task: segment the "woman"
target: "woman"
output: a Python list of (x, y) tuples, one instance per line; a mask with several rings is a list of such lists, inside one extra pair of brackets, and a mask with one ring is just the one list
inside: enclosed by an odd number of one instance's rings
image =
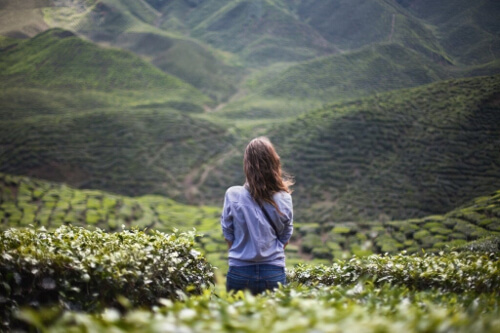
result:
[(266, 137), (260, 137), (251, 141), (246, 148), (244, 156), (244, 170), (246, 181), (244, 186), (233, 186), (226, 191), (223, 212), (221, 218), (222, 230), (229, 249), (229, 268), (226, 285), (227, 291), (235, 291), (247, 289), (256, 294), (278, 287), (278, 283), (286, 284), (285, 267), (285, 248), (288, 243), (293, 231), (293, 208), (290, 187), (294, 182), (285, 176), (281, 169), (280, 159), (271, 142)]

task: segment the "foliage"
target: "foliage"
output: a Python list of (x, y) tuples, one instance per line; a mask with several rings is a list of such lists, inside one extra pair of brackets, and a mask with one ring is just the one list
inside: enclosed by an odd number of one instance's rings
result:
[(203, 252), (209, 254), (210, 262), (217, 267), (227, 268), (226, 245), (221, 234), (219, 222), (220, 208), (207, 206), (198, 207), (182, 204), (160, 196), (148, 196), (132, 198), (95, 190), (80, 190), (64, 185), (23, 177), (0, 174), (0, 229), (4, 230), (13, 227), (43, 227), (49, 229), (54, 229), (62, 225), (80, 226), (92, 230), (99, 229), (109, 231), (119, 231), (124, 224), (127, 228), (139, 228), (143, 230), (154, 230), (170, 233), (177, 229), (187, 232), (195, 228), (206, 236), (196, 238), (197, 244)]
[(273, 80), (265, 83), (261, 93), (265, 96), (295, 98), (319, 99), (325, 101), (331, 101), (355, 97), (407, 87), (412, 87), (450, 78), (454, 75), (448, 70), (422, 55), (399, 44), (382, 44), (368, 47), (348, 53), (344, 53), (322, 58), (291, 67)]
[[(9, 142), (9, 148), (0, 158), (0, 172), (27, 174), (55, 181), (65, 181), (71, 185), (104, 190), (127, 195), (163, 194), (176, 199), (193, 200), (195, 196), (206, 196), (212, 193), (199, 193), (191, 190), (204, 172), (203, 165), (219, 157), (231, 148), (231, 137), (224, 128), (212, 122), (194, 118), (189, 115), (164, 107), (150, 107), (138, 109), (129, 107), (70, 113), (66, 110), (59, 114), (42, 117), (28, 117), (18, 120), (8, 120), (0, 121), (0, 145)], [(58, 148), (54, 149), (54, 143)]]
[(162, 306), (149, 311), (133, 310), (122, 315), (114, 309), (108, 309), (99, 314), (91, 315), (74, 312), (61, 313), (56, 311), (47, 314), (25, 310), (19, 315), (22, 319), (41, 330), (47, 329), (51, 332), (63, 332), (108, 331), (114, 329), (130, 332), (302, 332), (310, 331), (319, 332), (422, 332), (468, 332), (472, 331), (485, 332), (496, 332), (500, 328), (498, 304), (498, 295), (493, 294), (459, 293), (441, 293), (435, 290), (417, 291), (408, 288), (387, 283), (377, 287), (368, 281), (355, 284), (315, 287), (292, 284), (274, 292), (254, 297), (249, 294), (227, 294), (223, 292), (214, 295), (207, 291), (202, 295), (189, 297), (181, 301), (164, 301)]
[(106, 307), (116, 307), (123, 303), (123, 297), (134, 307), (155, 305), (162, 298), (175, 299), (180, 297), (179, 291), (189, 294), (201, 293), (202, 289), (214, 281), (213, 269), (194, 247), (195, 232), (166, 234), (156, 231), (145, 233), (136, 229), (125, 230), (114, 233), (108, 233), (98, 229), (91, 231), (81, 228), (69, 226), (62, 226), (52, 231), (47, 231), (43, 228), (35, 229), (31, 228), (9, 229), (0, 234), (0, 276), (3, 297), (2, 306), (3, 320), (8, 320), (9, 313), (15, 308), (25, 306), (45, 306), (58, 304), (67, 309), (90, 311), (100, 310)]
[(404, 253), (393, 255), (373, 255), (363, 258), (354, 257), (348, 260), (337, 260), (330, 266), (321, 265), (317, 266), (298, 265), (288, 274), (288, 278), (292, 281), (309, 285), (315, 285), (319, 284), (329, 286), (354, 284), (369, 278), (374, 284), (379, 285), (386, 283), (393, 285), (403, 285), (410, 289), (421, 290), (432, 288), (445, 292), (462, 292), (471, 291), (481, 293), (500, 293), (500, 262), (498, 253), (450, 252), (446, 253), (417, 255), (419, 254), (408, 255)]
[(167, 75), (135, 55), (117, 49), (105, 49), (79, 38), (71, 32), (60, 29), (51, 29), (19, 44), (2, 53), (0, 57), (0, 75), (3, 79), (1, 84), (2, 88), (16, 86), (54, 88), (68, 90), (79, 90), (84, 89), (109, 91), (122, 89), (129, 90), (144, 90), (153, 89), (158, 90), (189, 91), (192, 98), (197, 98), (203, 100), (203, 96), (191, 86), (172, 76)]
[(333, 222), (379, 220), (396, 220), (444, 213), (475, 197), (498, 190), (500, 183), (498, 168), (500, 155), (496, 148), (497, 136), (492, 134), (500, 132), (497, 96), (500, 89), (500, 76), (445, 81), (411, 89), (396, 91), (327, 106), (310, 112), (275, 128), (269, 136), (276, 146), (284, 162), (284, 167), (298, 179), (294, 194), (298, 219), (325, 223)]
[[(62, 225), (82, 226), (91, 229), (99, 228), (104, 230), (115, 231), (119, 230), (122, 224), (144, 230), (156, 230), (164, 232), (172, 232), (174, 228), (186, 231), (195, 228), (206, 236), (197, 239), (198, 245), (208, 258), (209, 262), (225, 271), (227, 267), (227, 249), (222, 237), (219, 224), (220, 206), (193, 206), (182, 204), (160, 196), (148, 196), (132, 198), (95, 190), (80, 190), (64, 185), (18, 176), (0, 174), (0, 229), (15, 227), (41, 226), (52, 229)], [(442, 215), (434, 215), (419, 219), (397, 221), (319, 224), (309, 222), (305, 223), (295, 222), (292, 243), (287, 249), (287, 262), (290, 267), (305, 260), (318, 260), (328, 263), (334, 258), (341, 259), (354, 254), (361, 257), (376, 253), (397, 253), (405, 249), (408, 253), (420, 253), (423, 248), (427, 252), (437, 253), (442, 250), (454, 249), (467, 251), (474, 249), (498, 253), (498, 242), (500, 235), (498, 215), (500, 192), (496, 191), (489, 196), (478, 197), (468, 204)]]

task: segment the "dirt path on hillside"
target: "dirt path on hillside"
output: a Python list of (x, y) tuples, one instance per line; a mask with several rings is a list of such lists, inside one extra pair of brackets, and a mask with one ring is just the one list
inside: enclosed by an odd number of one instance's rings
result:
[(391, 31), (389, 37), (389, 42), (392, 42), (393, 35), (395, 26), (396, 14), (394, 13), (393, 12), (392, 16)]
[[(238, 153), (237, 149), (233, 147), (232, 149), (227, 152), (218, 155), (213, 158), (202, 165), (190, 171), (186, 176), (183, 182), (184, 194), (188, 201), (192, 201), (194, 195), (198, 192), (198, 188), (203, 185), (206, 180), (208, 176), (216, 167), (224, 162), (228, 158)], [(196, 178), (199, 180), (195, 182)]]

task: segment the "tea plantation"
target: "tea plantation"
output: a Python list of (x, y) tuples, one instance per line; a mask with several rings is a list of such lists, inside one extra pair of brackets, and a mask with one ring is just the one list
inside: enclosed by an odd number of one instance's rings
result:
[[(23, 177), (0, 174), (0, 191), (1, 254), (0, 261), (2, 328), (59, 332), (117, 331), (122, 332), (275, 332), (342, 332), (356, 330), (366, 332), (470, 332), (497, 332), (500, 328), (499, 312), (500, 280), (500, 191), (481, 197), (447, 214), (403, 221), (348, 223), (325, 225), (296, 222), (293, 241), (287, 249), (289, 284), (272, 293), (256, 296), (243, 293), (229, 294), (224, 291), (223, 276), (226, 270), (226, 248), (219, 230), (219, 207), (187, 206), (156, 195), (132, 198), (94, 190), (78, 190), (64, 185)], [(201, 235), (189, 230), (194, 228), (206, 235)]]
[[(226, 245), (223, 240), (219, 225), (220, 207), (202, 206), (197, 207), (181, 204), (169, 199), (158, 196), (146, 196), (134, 198), (93, 190), (79, 190), (68, 186), (30, 178), (4, 174), (0, 174), (0, 228), (33, 226), (51, 229), (64, 225), (82, 226), (92, 229), (98, 228), (109, 231), (119, 231), (123, 226), (167, 232), (172, 232), (175, 228), (185, 231), (194, 229), (206, 236), (197, 238), (199, 245), (211, 263), (222, 270), (226, 268)], [(312, 260), (316, 263), (330, 263), (332, 259), (340, 259), (349, 257), (353, 254), (363, 256), (375, 253), (397, 253), (404, 250), (408, 253), (435, 252), (452, 247), (460, 246), (487, 236), (500, 236), (500, 190), (488, 196), (479, 197), (468, 204), (443, 215), (434, 215), (423, 218), (398, 221), (341, 222), (322, 224), (300, 221), (294, 223), (295, 229), (291, 244), (287, 248), (288, 264), (292, 266), (305, 260)]]
[[(102, 302), (107, 308), (68, 308), (65, 301), (42, 307), (32, 303), (18, 311), (11, 299), (2, 299), (2, 306), (10, 302), (12, 318), (3, 313), (3, 324), (25, 329), (32, 328), (44, 332), (96, 332), (105, 331), (128, 332), (394, 332), (495, 332), (499, 330), (500, 263), (497, 250), (492, 252), (477, 251), (451, 252), (423, 256), (402, 254), (393, 256), (373, 255), (364, 259), (355, 257), (346, 261), (336, 261), (332, 266), (298, 266), (288, 272), (289, 284), (276, 291), (256, 296), (245, 293), (226, 293), (222, 286), (210, 287), (199, 291), (184, 280), (178, 286), (177, 298), (171, 299), (150, 292), (158, 282), (145, 280), (143, 284), (137, 284), (140, 290), (151, 288), (149, 295), (156, 295), (155, 305), (135, 307), (137, 275), (121, 275), (125, 283), (121, 284), (123, 295), (117, 296), (114, 304)], [(24, 267), (56, 267), (65, 260), (70, 268), (73, 262), (70, 253), (77, 254), (78, 247), (73, 251), (66, 250), (72, 243), (66, 235), (85, 234), (90, 237), (78, 237), (77, 244), (99, 245), (100, 234), (63, 226), (51, 234), (45, 231), (13, 230), (3, 233), (1, 267), (8, 263), (22, 263)], [(103, 238), (117, 240), (126, 235), (125, 246), (118, 245), (117, 249), (140, 243), (134, 250), (138, 262), (143, 262), (141, 254), (157, 251), (180, 244), (182, 248), (188, 249), (186, 239), (177, 242), (175, 235), (167, 236), (157, 232), (150, 247), (140, 241), (151, 237), (139, 232), (126, 232)], [(43, 278), (44, 274), (54, 274), (53, 271), (40, 271), (32, 269), (22, 273), (32, 278), (30, 286), (14, 269), (5, 275), (13, 287), (3, 284), (4, 291), (15, 290), (27, 285), (33, 290), (56, 293), (55, 298), (64, 299), (66, 293), (53, 291), (64, 279)], [(122, 273), (121, 266), (126, 261), (110, 260), (118, 257), (94, 247), (93, 253), (103, 254), (102, 258), (85, 258), (80, 265), (94, 274), (104, 276), (101, 265), (91, 264), (109, 262), (103, 271)], [(109, 295), (110, 291), (102, 290), (94, 275), (83, 279), (78, 287), (71, 288), (72, 294), (92, 295), (97, 298), (100, 292)], [(182, 252), (182, 257), (171, 256), (162, 260), (172, 273), (179, 270), (172, 264), (185, 259), (188, 265), (198, 253), (192, 251)], [(47, 243), (65, 248), (60, 255), (47, 253), (51, 246), (37, 248), (28, 239), (45, 239)], [(185, 269), (185, 275), (193, 277), (193, 265)], [(159, 279), (173, 276), (165, 271), (155, 277)], [(156, 270), (156, 266), (148, 265), (145, 274)], [(67, 279), (66, 286), (70, 287), (73, 281)], [(198, 257), (197, 268), (204, 259)], [(200, 281), (206, 275), (200, 273)], [(5, 250), (10, 242), (9, 253)], [(23, 243), (12, 244), (22, 239)], [(161, 238), (167, 242), (158, 243)], [(17, 293), (16, 299), (23, 298)]]

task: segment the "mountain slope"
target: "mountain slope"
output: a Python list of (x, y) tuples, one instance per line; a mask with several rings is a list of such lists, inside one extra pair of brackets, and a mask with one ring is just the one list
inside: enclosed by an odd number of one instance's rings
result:
[(347, 103), (330, 106), (310, 113), (280, 129), (272, 136), (285, 151), (283, 157), (292, 173), (297, 176), (297, 188), (298, 206), (309, 211), (308, 220), (343, 220), (376, 219), (381, 214), (388, 215), (392, 220), (445, 212), (473, 197), (497, 189), (500, 184), (500, 155), (499, 150), (500, 116), (498, 100), (500, 96), (500, 76), (460, 80), (447, 81), (413, 89), (393, 92)]
[(244, 61), (253, 66), (261, 66), (280, 61), (298, 61), (335, 52), (336, 48), (325, 40), (320, 34), (271, 1), (262, 0), (254, 1), (241, 0), (229, 2), (214, 0), (199, 2), (193, 2), (173, 1), (166, 4), (156, 1), (150, 1), (153, 5), (158, 7), (169, 21), (182, 22), (184, 30), (188, 30), (191, 35), (204, 41), (215, 47), (240, 55)]
[(154, 89), (186, 91), (199, 98), (203, 96), (196, 89), (176, 78), (165, 74), (153, 66), (130, 53), (119, 50), (101, 48), (76, 36), (71, 32), (60, 29), (51, 29), (15, 46), (11, 47), (0, 55), (0, 73), (2, 77), (1, 88), (16, 86), (52, 88), (74, 90), (89, 89), (109, 91), (122, 89), (145, 90)]
[(0, 119), (11, 119), (44, 114), (66, 114), (99, 108), (122, 106), (153, 105), (162, 105), (184, 111), (203, 112), (203, 105), (213, 103), (210, 99), (192, 86), (172, 76), (165, 73), (131, 53), (119, 50), (99, 47), (76, 36), (71, 32), (56, 28), (44, 32), (30, 39), (22, 41), (11, 39), (0, 54), (0, 88)]
[(81, 188), (101, 189), (128, 195), (142, 195), (150, 193), (158, 193), (185, 200), (190, 198), (190, 184), (197, 179), (190, 179), (190, 171), (198, 168), (231, 148), (231, 140), (224, 128), (207, 121), (197, 120), (189, 116), (166, 107), (162, 106), (157, 108), (151, 107), (146, 109), (130, 108), (113, 108), (70, 114), (33, 117), (16, 120), (8, 120), (0, 121), (0, 171), (15, 174), (35, 176), (44, 179), (65, 182)]
[[(277, 147), (286, 170), (290, 171), (296, 178), (294, 200), (298, 221), (334, 222), (385, 219), (400, 219), (444, 213), (472, 198), (500, 188), (499, 118), (500, 76), (445, 81), (410, 89), (400, 90), (327, 106), (315, 111), (308, 112), (296, 119), (268, 130), (267, 134)], [(217, 198), (223, 197), (223, 185), (243, 183), (244, 177), (241, 168), (241, 153), (218, 165), (200, 188), (200, 193), (210, 193)], [(243, 152), (245, 142), (237, 150)]]
[(185, 39), (149, 32), (127, 32), (122, 34), (114, 40), (112, 42), (114, 46), (131, 51), (149, 60), (154, 65), (163, 71), (179, 78), (196, 87), (209, 96), (215, 101), (219, 102), (223, 102), (236, 92), (238, 82), (241, 80), (244, 70), (241, 66), (229, 65), (216, 54), (200, 43), (194, 40)]
[[(230, 63), (216, 50), (210, 48), (199, 41), (188, 37), (162, 30), (157, 27), (161, 14), (144, 1), (118, 0), (85, 1), (59, 2), (55, 5), (50, 3), (38, 4), (41, 8), (29, 3), (24, 4), (25, 8), (43, 13), (41, 19), (47, 27), (59, 27), (85, 37), (105, 47), (111, 46), (133, 52), (167, 73), (175, 76), (201, 90), (218, 102), (223, 101), (235, 92), (237, 84), (242, 74), (242, 69)], [(8, 8), (14, 7), (14, 1), (6, 0), (9, 4), (4, 13), (13, 13)]]
[(447, 57), (432, 30), (423, 22), (415, 18), (400, 6), (393, 2), (381, 0), (368, 1), (360, 0), (335, 0), (331, 1), (311, 0), (303, 0), (298, 2), (294, 10), (296, 14), (302, 21), (306, 22), (330, 42), (344, 50), (353, 50), (368, 45), (385, 42), (397, 42), (421, 53), (436, 61), (447, 62)]
[(364, 48), (358, 51), (326, 57), (291, 67), (272, 81), (264, 84), (263, 94), (268, 96), (292, 98), (318, 98), (322, 100), (334, 100), (344, 98), (357, 97), (377, 92), (381, 92), (406, 87), (416, 86), (450, 78), (449, 70), (435, 63), (418, 53), (398, 44), (381, 44)]
[(500, 15), (500, 6), (497, 1), (491, 0), (468, 1), (462, 0), (447, 0), (441, 1), (417, 0), (404, 0), (399, 2), (413, 14), (431, 23), (437, 27), (437, 35), (441, 44), (450, 55), (462, 63), (475, 65), (492, 61), (497, 58), (500, 51), (500, 24), (498, 19)]

